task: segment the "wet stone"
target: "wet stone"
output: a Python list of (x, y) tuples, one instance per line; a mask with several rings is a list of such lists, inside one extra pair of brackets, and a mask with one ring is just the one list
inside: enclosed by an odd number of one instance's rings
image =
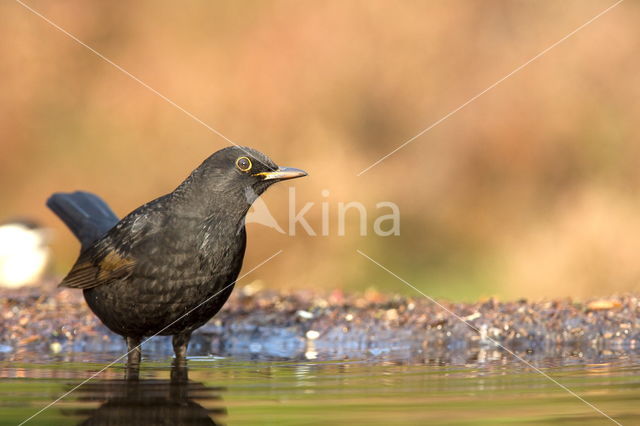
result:
[[(195, 332), (190, 349), (204, 355), (243, 355), (259, 353), (276, 358), (317, 358), (321, 353), (337, 357), (362, 357), (394, 351), (458, 353), (504, 347), (523, 352), (551, 352), (563, 349), (579, 352), (594, 348), (601, 350), (636, 351), (640, 346), (640, 300), (637, 295), (625, 295), (577, 303), (567, 299), (537, 302), (522, 300), (502, 302), (494, 298), (473, 303), (453, 303), (439, 301), (451, 314), (424, 298), (412, 298), (387, 295), (372, 291), (351, 295), (336, 291), (324, 294), (309, 291), (289, 292), (268, 291), (252, 286), (235, 292), (221, 312), (208, 323)], [(121, 338), (110, 331), (91, 313), (79, 292), (46, 286), (0, 291), (0, 353), (17, 353), (29, 351), (52, 353), (79, 352), (115, 352), (124, 350), (125, 346)], [(170, 337), (158, 337), (145, 344), (145, 351), (171, 354)]]

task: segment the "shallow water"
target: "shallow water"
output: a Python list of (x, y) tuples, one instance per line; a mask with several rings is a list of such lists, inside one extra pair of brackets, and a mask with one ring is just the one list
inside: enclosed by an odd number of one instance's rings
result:
[[(419, 353), (393, 352), (348, 359), (333, 359), (330, 353), (308, 353), (302, 359), (277, 359), (256, 354), (226, 357), (192, 356), (189, 361), (188, 382), (180, 379), (181, 370), (171, 369), (171, 359), (163, 352), (146, 356), (138, 382), (123, 381), (125, 370), (122, 363), (115, 364), (30, 420), (27, 424), (208, 424), (448, 424), (613, 424), (610, 420), (538, 372), (497, 349), (481, 350), (465, 357)], [(18, 424), (91, 376), (117, 357), (117, 353), (70, 353), (53, 356), (27, 352), (4, 354), (0, 364), (0, 424)], [(606, 352), (566, 353), (560, 358), (528, 353), (521, 356), (623, 425), (640, 424), (640, 370), (636, 355)]]

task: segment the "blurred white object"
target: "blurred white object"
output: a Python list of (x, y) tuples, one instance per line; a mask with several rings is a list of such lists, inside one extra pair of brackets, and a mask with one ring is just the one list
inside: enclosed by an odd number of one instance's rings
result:
[(50, 252), (48, 245), (48, 231), (29, 221), (16, 221), (0, 225), (0, 286), (10, 288), (20, 287), (25, 285), (38, 283), (44, 275), (49, 262)]

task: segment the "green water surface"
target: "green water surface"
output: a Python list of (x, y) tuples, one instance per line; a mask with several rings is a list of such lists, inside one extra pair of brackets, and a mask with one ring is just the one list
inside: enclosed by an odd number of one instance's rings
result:
[[(474, 361), (454, 364), (416, 356), (399, 360), (391, 356), (341, 360), (324, 359), (280, 360), (197, 357), (189, 359), (188, 382), (171, 381), (171, 358), (145, 360), (138, 382), (123, 381), (125, 369), (122, 363), (116, 363), (28, 421), (31, 425), (84, 424), (217, 424), (242, 425), (265, 424), (283, 425), (346, 424), (408, 425), (419, 424), (457, 425), (544, 424), (590, 425), (615, 423), (580, 399), (577, 395), (621, 424), (640, 425), (640, 370), (636, 359), (628, 355), (613, 355), (589, 362), (577, 356), (560, 360), (538, 360), (533, 363), (548, 377), (508, 355), (495, 351), (492, 356), (476, 357)], [(35, 354), (8, 354), (0, 363), (0, 425), (19, 424), (99, 371), (117, 356), (76, 353), (54, 357)], [(553, 382), (549, 377), (567, 387), (570, 392)]]

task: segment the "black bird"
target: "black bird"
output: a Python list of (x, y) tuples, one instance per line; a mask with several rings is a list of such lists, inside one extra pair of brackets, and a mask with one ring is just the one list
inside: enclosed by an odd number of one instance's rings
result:
[(204, 324), (218, 312), (229, 297), (242, 265), (246, 245), (245, 216), (254, 200), (271, 185), (282, 180), (306, 176), (306, 172), (298, 169), (279, 167), (265, 155), (251, 148), (234, 146), (225, 148), (211, 155), (172, 192), (147, 203), (120, 220), (100, 198), (87, 192), (55, 193), (48, 199), (47, 204), (65, 223), (81, 242), (81, 255), (59, 286), (81, 289), (90, 308), (110, 330), (125, 337), (129, 350), (128, 365), (138, 365), (141, 357), (140, 344), (144, 336), (171, 335), (176, 359), (184, 359), (191, 333)]

